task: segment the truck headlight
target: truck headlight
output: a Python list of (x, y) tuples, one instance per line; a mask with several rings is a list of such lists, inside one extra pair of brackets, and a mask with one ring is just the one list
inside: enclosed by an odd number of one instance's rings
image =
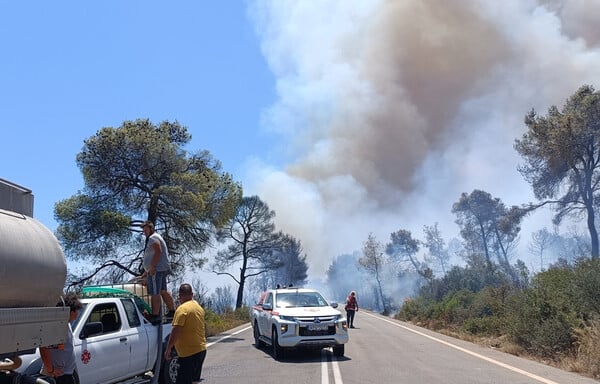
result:
[(288, 325), (286, 324), (282, 324), (281, 323), (280, 328), (282, 334), (287, 332), (288, 328)]
[(344, 330), (347, 331), (348, 329), (348, 325), (346, 320), (343, 321), (337, 324)]

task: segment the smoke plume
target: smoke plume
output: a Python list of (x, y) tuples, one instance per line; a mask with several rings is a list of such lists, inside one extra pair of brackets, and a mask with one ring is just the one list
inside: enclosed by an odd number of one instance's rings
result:
[[(258, 158), (247, 164), (247, 192), (261, 196), (277, 214), (276, 221), (278, 228), (300, 239), (307, 254), (312, 276), (322, 276), (334, 256), (360, 250), (370, 231), (382, 242), (388, 242), (390, 233), (401, 228), (411, 230), (416, 238), (422, 238), (422, 226), (438, 223), (446, 239), (459, 235), (450, 209), (461, 193), (481, 188), (509, 205), (533, 201), (531, 190), (516, 169), (521, 161), (512, 144), (525, 133), (524, 116), (532, 107), (544, 115), (551, 104), (559, 106), (584, 83), (600, 87), (600, 28), (600, 2), (581, 1), (489, 0), (428, 0), (318, 1), (262, 0), (250, 3), (249, 12), (260, 37), (263, 53), (276, 80), (277, 101), (263, 113), (263, 127), (281, 138), (281, 149), (287, 166), (279, 169)], [(532, 229), (551, 225), (547, 221)]]

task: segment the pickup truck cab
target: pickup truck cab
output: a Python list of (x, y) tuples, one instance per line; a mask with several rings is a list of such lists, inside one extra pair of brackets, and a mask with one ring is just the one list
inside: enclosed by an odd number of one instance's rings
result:
[(251, 319), (254, 333), (255, 347), (260, 348), (266, 345), (271, 345), (274, 359), (283, 358), (285, 350), (293, 348), (319, 348), (332, 347), (335, 356), (344, 356), (344, 345), (349, 341), (347, 323), (346, 319), (337, 308), (337, 303), (328, 303), (317, 290), (305, 288), (285, 288), (281, 289), (274, 289), (263, 292), (258, 303), (251, 308)]
[[(81, 383), (92, 384), (108, 384), (121, 382), (134, 383), (148, 383), (160, 367), (160, 383), (171, 384), (175, 382), (176, 377), (171, 366), (177, 360), (163, 361), (162, 354), (173, 325), (167, 322), (157, 325), (152, 324), (143, 316), (144, 302), (138, 297), (124, 292), (121, 296), (113, 292), (85, 297), (80, 300), (83, 306), (78, 317), (71, 325), (73, 333), (78, 375)], [(38, 353), (29, 357), (27, 365), (23, 367), (25, 373), (32, 374), (40, 371), (42, 363)]]

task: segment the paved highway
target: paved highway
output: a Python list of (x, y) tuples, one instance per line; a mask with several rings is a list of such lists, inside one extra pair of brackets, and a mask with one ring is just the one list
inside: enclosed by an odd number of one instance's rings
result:
[(294, 351), (281, 361), (275, 361), (271, 356), (269, 349), (261, 350), (254, 346), (250, 324), (235, 329), (223, 335), (209, 339), (209, 346), (202, 376), (204, 384), (238, 383), (251, 384), (352, 384), (357, 383), (400, 384), (437, 383), (452, 384), (577, 384), (600, 383), (592, 379), (466, 342), (369, 312), (360, 310), (355, 321), (356, 328), (350, 330), (350, 339), (344, 357), (336, 358), (328, 348), (321, 351)]

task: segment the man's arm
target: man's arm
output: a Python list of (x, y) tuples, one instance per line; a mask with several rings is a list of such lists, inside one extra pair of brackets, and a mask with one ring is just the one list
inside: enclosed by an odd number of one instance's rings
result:
[(54, 368), (52, 363), (51, 352), (51, 347), (40, 347), (39, 350), (40, 354), (43, 364), (43, 369), (44, 373), (50, 376), (62, 376), (62, 370)]
[(179, 338), (181, 334), (182, 328), (181, 326), (173, 325), (169, 340), (165, 349), (164, 358), (168, 361), (171, 357), (171, 351), (174, 346), (174, 345)]
[(162, 252), (160, 243), (157, 241), (152, 244), (152, 248), (154, 252), (154, 255), (151, 261), (149, 271), (148, 271), (150, 275), (154, 275), (156, 270), (156, 266), (160, 260), (160, 259)]

